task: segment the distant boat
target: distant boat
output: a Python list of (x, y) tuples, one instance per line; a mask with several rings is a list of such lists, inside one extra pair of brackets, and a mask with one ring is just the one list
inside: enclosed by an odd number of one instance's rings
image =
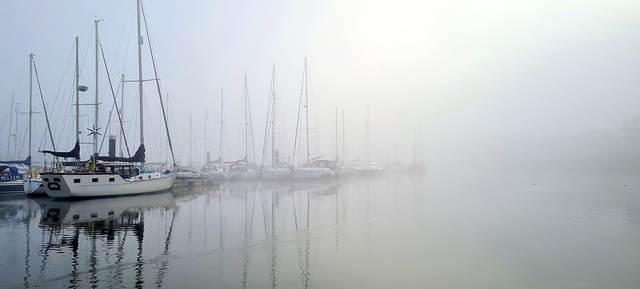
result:
[(5, 193), (32, 193), (41, 187), (41, 180), (37, 171), (32, 169), (31, 152), (32, 144), (31, 140), (32, 118), (33, 113), (32, 106), (33, 68), (33, 54), (29, 54), (30, 71), (29, 104), (28, 141), (28, 155), (26, 159), (22, 161), (0, 161), (0, 163), (10, 165), (20, 165), (27, 166), (27, 170), (24, 174), (20, 172), (18, 168), (14, 166), (0, 166), (0, 194)]
[(179, 168), (177, 172), (175, 173), (176, 177), (175, 183), (176, 182), (181, 182), (185, 183), (197, 181), (203, 181), (207, 179), (207, 175), (201, 173), (189, 168)]
[[(37, 170), (32, 169), (31, 163), (29, 160), (28, 168), (28, 173), (24, 175), (23, 184), (23, 190), (26, 194), (41, 193), (46, 193), (42, 185), (42, 180)], [(29, 117), (28, 142), (28, 158), (26, 159), (31, 160), (32, 148), (32, 124), (33, 110), (32, 101), (33, 81), (33, 77), (34, 63), (33, 54), (29, 54), (30, 62), (30, 78), (29, 101), (29, 109), (28, 113)]]
[(225, 179), (223, 174), (224, 170), (220, 167), (214, 163), (210, 163), (205, 165), (200, 169), (200, 173), (207, 176), (208, 179), (213, 180), (221, 180)]
[[(245, 74), (244, 83), (244, 95), (245, 105), (244, 109), (245, 113), (245, 155), (243, 159), (232, 162), (228, 169), (222, 173), (225, 179), (232, 180), (243, 180), (256, 179), (260, 176), (257, 165), (249, 161), (249, 142), (250, 140), (252, 145), (254, 144), (253, 135), (253, 130), (250, 112), (247, 78)], [(254, 160), (255, 162), (255, 149), (254, 151)], [(249, 141), (249, 134), (251, 138)]]
[[(304, 97), (304, 105), (306, 121), (306, 163), (292, 169), (294, 179), (308, 179), (331, 178), (337, 175), (336, 171), (326, 166), (323, 166), (324, 162), (313, 162), (310, 155), (309, 144), (309, 115), (308, 111), (309, 107), (308, 96), (308, 73), (307, 60), (305, 59), (303, 74), (303, 80), (302, 84), (304, 88), (304, 94), (301, 92), (300, 99), (300, 103), (299, 107), (302, 107), (302, 101)], [(297, 143), (297, 134), (299, 130), (299, 124), (296, 127), (296, 137), (294, 147), (294, 161), (295, 159), (295, 154)], [(300, 123), (300, 110), (298, 113), (297, 125)]]
[[(218, 160), (213, 161), (209, 161), (208, 156), (206, 164), (200, 169), (200, 173), (207, 175), (210, 180), (218, 181), (226, 179), (224, 175), (224, 159), (223, 161), (224, 149), (223, 151), (224, 143), (223, 139), (224, 133), (224, 91), (225, 90), (221, 89), (221, 106), (220, 136), (220, 156)], [(205, 145), (206, 143), (206, 137), (205, 139)], [(205, 132), (206, 135), (206, 129)]]
[[(276, 180), (289, 179), (293, 177), (292, 167), (283, 160), (277, 146), (276, 137), (276, 120), (277, 122), (276, 114), (277, 110), (276, 101), (276, 86), (275, 65), (274, 63), (272, 74), (271, 89), (269, 97), (269, 104), (267, 112), (267, 119), (265, 133), (265, 139), (263, 151), (263, 162), (262, 164), (263, 168), (260, 173), (260, 178), (264, 180)], [(269, 135), (271, 139), (271, 163), (269, 167), (266, 167), (264, 157), (267, 151)]]
[[(168, 190), (174, 182), (176, 175), (168, 171), (147, 173), (143, 172), (145, 160), (143, 103), (142, 68), (142, 61), (141, 57), (142, 41), (138, 41), (138, 54), (139, 76), (138, 80), (140, 103), (140, 145), (134, 156), (128, 158), (111, 156), (97, 156), (98, 114), (98, 96), (96, 92), (96, 106), (95, 123), (91, 133), (94, 137), (94, 152), (90, 161), (80, 162), (79, 132), (79, 92), (88, 90), (86, 86), (79, 85), (79, 61), (78, 40), (76, 36), (76, 144), (74, 149), (68, 152), (43, 151), (56, 157), (71, 158), (76, 159), (76, 167), (69, 172), (64, 170), (63, 164), (59, 162), (53, 172), (45, 172), (41, 174), (46, 192), (50, 197), (58, 198), (77, 197), (96, 197), (150, 193)], [(141, 13), (141, 2), (137, 0), (138, 31), (141, 31), (140, 25)], [(98, 30), (96, 21), (96, 58), (98, 58)], [(168, 137), (168, 130), (166, 122), (166, 115), (163, 108), (162, 112)], [(141, 163), (140, 167), (134, 167), (134, 163)], [(138, 39), (143, 40), (143, 35), (139, 34)], [(170, 138), (169, 145), (173, 154)], [(98, 70), (96, 66), (96, 75)]]
[(422, 145), (422, 140), (420, 131), (416, 132), (414, 130), (414, 140), (413, 161), (412, 163), (407, 169), (409, 173), (423, 173), (427, 171), (427, 166), (423, 160)]

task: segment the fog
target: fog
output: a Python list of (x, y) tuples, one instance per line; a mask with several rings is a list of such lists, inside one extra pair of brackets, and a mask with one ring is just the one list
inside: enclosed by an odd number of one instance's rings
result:
[[(225, 140), (225, 159), (244, 158), (244, 78), (247, 78), (257, 163), (261, 158), (272, 68), (275, 63), (280, 146), (288, 155), (292, 155), (305, 58), (308, 62), (308, 84), (312, 155), (335, 159), (336, 107), (338, 112), (338, 154), (343, 158), (365, 160), (368, 144), (371, 160), (383, 164), (399, 161), (406, 165), (421, 157), (430, 168), (482, 168), (539, 170), (637, 170), (640, 159), (640, 113), (636, 110), (640, 105), (640, 22), (638, 1), (472, 1), (440, 2), (399, 1), (243, 2), (180, 2), (144, 4), (164, 98), (168, 94), (170, 131), (179, 163), (203, 164), (206, 148), (214, 161), (220, 154), (220, 94), (224, 88)], [(129, 1), (4, 1), (0, 6), (0, 157), (9, 159), (26, 157), (26, 115), (20, 113), (17, 139), (8, 144), (10, 119), (13, 92), (21, 113), (26, 111), (29, 87), (28, 53), (35, 53), (40, 83), (51, 119), (57, 150), (70, 150), (73, 145), (73, 43), (76, 36), (80, 38), (81, 83), (90, 89), (82, 95), (81, 103), (92, 103), (95, 95), (94, 19), (99, 19), (101, 42), (115, 91), (124, 72), (127, 80), (137, 79), (135, 4)], [(163, 161), (168, 158), (156, 86), (151, 82), (145, 82), (147, 161)], [(137, 86), (129, 82), (125, 87), (125, 129), (132, 154), (138, 144)], [(99, 82), (100, 124), (104, 132), (113, 102), (102, 60)], [(52, 148), (45, 135), (44, 114), (34, 114), (34, 151)], [(81, 106), (82, 142), (89, 142), (86, 129), (93, 123), (91, 106)], [(143, 53), (144, 79), (154, 78), (146, 38)], [(114, 114), (106, 134), (119, 134)], [(34, 111), (43, 111), (36, 87), (34, 91)], [(83, 159), (91, 155), (91, 145), (82, 145)], [(367, 112), (369, 116), (369, 139), (367, 143)], [(42, 162), (42, 154), (34, 155), (35, 161)]]

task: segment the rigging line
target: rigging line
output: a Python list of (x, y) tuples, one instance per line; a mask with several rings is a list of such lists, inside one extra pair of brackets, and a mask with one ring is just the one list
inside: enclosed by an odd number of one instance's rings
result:
[(165, 127), (168, 141), (171, 152), (174, 167), (176, 166), (175, 157), (172, 144), (169, 130), (167, 120), (164, 104), (162, 98), (161, 90), (158, 75), (156, 63), (151, 43), (150, 35), (147, 23), (146, 14), (144, 11), (144, 6), (142, 5), (142, 1), (140, 1), (140, 4), (144, 21), (146, 34), (147, 34), (147, 39), (152, 62), (158, 91), (158, 95), (160, 100)]
[(38, 86), (42, 103), (45, 116), (47, 125), (47, 129), (52, 143), (53, 150), (55, 151), (56, 149), (54, 141), (51, 130), (48, 113), (46, 107), (44, 99), (38, 73), (36, 64), (34, 58), (34, 69)]
[(292, 161), (295, 162), (295, 157), (297, 145), (299, 128), (300, 116), (301, 109), (302, 105), (302, 98), (303, 92), (306, 67), (306, 63), (305, 61), (305, 66), (303, 70), (303, 74), (301, 90), (299, 103), (297, 119), (296, 126), (296, 131), (294, 140), (294, 144), (293, 157)]
[(250, 107), (249, 95), (248, 86), (246, 86), (246, 92), (247, 104), (247, 108), (249, 115), (249, 126), (251, 138), (252, 150), (254, 163), (256, 162), (255, 145), (254, 138), (253, 125)]
[(100, 42), (100, 47), (103, 60), (105, 64), (106, 73), (107, 75), (111, 92), (118, 117), (121, 130), (127, 151), (128, 156), (131, 157), (129, 148), (127, 140), (125, 135), (124, 128), (122, 124), (121, 114), (117, 104), (116, 96), (114, 92), (112, 83), (109, 71), (106, 65), (106, 60), (102, 46)]
[(23, 136), (23, 138), (21, 142), (20, 148), (18, 152), (18, 156), (19, 158), (24, 148), (25, 144), (26, 140), (25, 142), (27, 135), (27, 134), (26, 132)]
[(265, 134), (263, 146), (261, 164), (264, 168), (265, 164), (265, 158), (267, 147), (269, 134), (268, 132), (270, 116), (271, 106), (271, 98), (273, 86), (273, 81), (272, 79), (270, 86), (270, 88), (268, 100), (268, 108), (266, 117), (267, 117), (265, 125)]
[[(56, 103), (58, 103), (58, 100), (60, 96), (60, 93), (62, 89), (64, 82), (64, 80), (67, 74), (69, 66), (70, 63), (73, 55), (73, 49), (74, 51), (73, 47), (70, 51), (70, 52), (66, 66), (58, 89), (52, 110), (52, 112), (56, 111)], [(62, 127), (64, 127), (65, 122), (66, 122), (64, 117)], [(67, 109), (63, 115), (67, 115), (68, 110)], [(74, 46), (73, 44), (72, 47)]]
[(105, 139), (107, 135), (106, 131), (108, 131), (109, 127), (110, 127), (112, 114), (115, 107), (115, 103), (111, 108), (107, 122), (107, 124), (105, 128), (102, 140), (100, 144), (100, 147), (97, 152), (98, 154), (99, 155), (102, 149), (104, 142)]
[[(153, 126), (154, 123), (152, 118), (150, 116), (152, 115), (150, 110), (149, 105), (144, 105), (145, 113), (148, 117), (146, 119), (150, 121), (145, 123), (149, 125), (149, 129), (145, 131), (147, 131), (147, 135), (151, 134), (151, 139), (156, 140), (157, 138), (155, 135), (155, 129)], [(160, 152), (160, 151), (158, 147), (158, 142), (155, 141), (150, 144), (149, 143), (145, 144), (149, 146), (153, 145), (153, 151), (157, 152), (157, 156)]]

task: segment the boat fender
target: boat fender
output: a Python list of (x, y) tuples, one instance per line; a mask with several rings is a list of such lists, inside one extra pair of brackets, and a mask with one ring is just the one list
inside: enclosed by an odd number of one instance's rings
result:
[(35, 169), (33, 171), (32, 169), (31, 176), (32, 177), (37, 178), (39, 176), (39, 172)]
[(60, 162), (58, 162), (56, 166), (56, 167), (59, 172), (63, 171), (64, 167), (62, 163)]

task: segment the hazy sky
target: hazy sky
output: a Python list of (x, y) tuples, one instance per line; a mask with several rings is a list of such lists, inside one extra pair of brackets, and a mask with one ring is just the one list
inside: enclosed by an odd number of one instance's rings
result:
[[(172, 130), (183, 163), (188, 159), (189, 113), (193, 114), (197, 153), (202, 159), (205, 108), (209, 109), (209, 135), (207, 143), (214, 159), (218, 156), (220, 88), (224, 88), (228, 143), (231, 158), (244, 155), (244, 147), (236, 150), (241, 138), (244, 74), (248, 79), (257, 151), (261, 151), (272, 64), (276, 63), (277, 91), (282, 107), (279, 117), (285, 118), (288, 143), (292, 146), (305, 56), (309, 63), (309, 88), (312, 93), (313, 127), (319, 127), (322, 140), (319, 153), (333, 158), (334, 106), (345, 109), (349, 157), (363, 156), (367, 104), (371, 105), (371, 158), (383, 163), (397, 156), (407, 163), (411, 158), (414, 130), (422, 130), (425, 157), (429, 160), (442, 158), (468, 149), (473, 144), (491, 145), (512, 139), (546, 137), (595, 129), (618, 130), (624, 120), (640, 115), (640, 1), (247, 1), (189, 1), (159, 2), (147, 1), (145, 7), (163, 90), (170, 95)], [(80, 37), (82, 70), (82, 82), (91, 88), (83, 97), (83, 102), (92, 102), (94, 95), (93, 19), (100, 19), (101, 41), (115, 82), (126, 72), (128, 80), (137, 78), (135, 44), (134, 1), (5, 1), (0, 2), (0, 156), (5, 157), (11, 97), (13, 91), (25, 110), (28, 94), (28, 53), (35, 53), (45, 100), (53, 107), (54, 100), (73, 97), (68, 85), (73, 64), (68, 65), (75, 35)], [(53, 118), (68, 120), (58, 121), (59, 147), (72, 148), (70, 99), (52, 110)], [(104, 120), (112, 103), (102, 70), (100, 91)], [(34, 151), (42, 139), (43, 116), (37, 115)], [(146, 138), (161, 141), (161, 123), (155, 123)], [(164, 145), (154, 144), (147, 157), (164, 158)], [(136, 120), (127, 123), (133, 148), (137, 145)], [(146, 84), (147, 102), (158, 103), (154, 86)], [(125, 96), (136, 98), (135, 86), (129, 83)], [(124, 113), (131, 115), (136, 105), (131, 101)], [(145, 78), (153, 78), (152, 69), (145, 65)], [(35, 110), (42, 111), (38, 100)], [(82, 148), (88, 154), (90, 145)], [(27, 117), (20, 116), (23, 125)]]

